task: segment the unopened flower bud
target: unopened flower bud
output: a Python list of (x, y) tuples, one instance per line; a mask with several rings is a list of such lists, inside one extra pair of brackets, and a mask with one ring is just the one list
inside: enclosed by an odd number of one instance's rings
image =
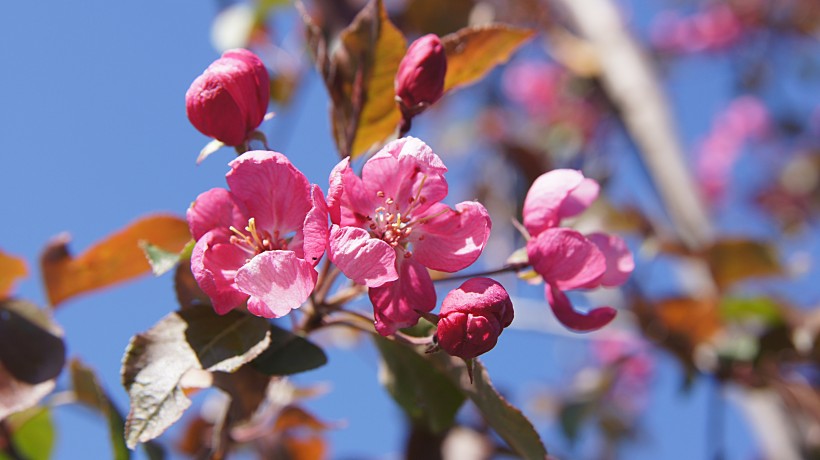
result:
[(230, 146), (242, 145), (261, 123), (267, 110), (270, 91), (268, 73), (262, 61), (253, 53), (244, 49), (233, 49), (225, 52), (222, 57), (213, 62), (191, 85), (186, 94), (186, 109), (189, 120), (199, 131)]
[(396, 94), (402, 105), (402, 111), (415, 114), (437, 101), (442, 96), (447, 66), (447, 61), (444, 48), (438, 36), (434, 34), (428, 34), (418, 39), (411, 44), (401, 62), (394, 83)]
[(449, 354), (466, 359), (471, 359), (488, 351), (496, 345), (498, 337), (504, 328), (510, 325), (514, 316), (512, 303), (508, 294), (502, 285), (490, 278), (472, 278), (448, 294), (443, 301), (437, 326), (436, 337), (439, 347)]

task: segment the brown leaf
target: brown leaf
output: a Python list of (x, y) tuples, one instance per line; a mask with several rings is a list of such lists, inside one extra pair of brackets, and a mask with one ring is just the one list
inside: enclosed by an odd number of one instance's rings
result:
[(275, 431), (285, 431), (293, 429), (308, 428), (314, 431), (323, 431), (331, 428), (331, 425), (319, 420), (312, 414), (297, 406), (286, 406), (281, 412), (275, 424)]
[(772, 245), (763, 242), (748, 240), (734, 239), (732, 240), (722, 240), (715, 243), (708, 252), (707, 256), (709, 265), (715, 280), (720, 289), (724, 289), (734, 283), (753, 277), (774, 276), (782, 273), (782, 269), (779, 263), (775, 249)]
[(442, 38), (442, 42), (445, 47), (448, 61), (445, 83), (445, 92), (461, 86), (472, 84), (483, 77), (496, 66), (507, 61), (512, 53), (535, 34), (534, 30), (518, 28), (500, 24), (490, 24), (466, 28)]
[(394, 99), (393, 81), (406, 48), (406, 40), (399, 30), (391, 23), (381, 0), (371, 0), (357, 15), (351, 24), (339, 34), (339, 45), (329, 56), (322, 31), (305, 12), (301, 13), (307, 29), (308, 42), (331, 97), (331, 110), (333, 135), (341, 156), (358, 156), (380, 145), (396, 132), (402, 116)]
[(142, 241), (146, 241), (165, 250), (179, 252), (191, 238), (186, 221), (176, 216), (164, 215), (152, 215), (141, 219), (96, 244), (77, 257), (72, 256), (68, 248), (68, 237), (62, 236), (48, 244), (41, 258), (41, 262), (45, 286), (51, 306), (55, 307), (66, 300), (79, 294), (98, 289), (131, 279), (149, 272), (151, 268), (138, 244)]
[(14, 283), (19, 278), (27, 276), (28, 272), (27, 267), (24, 260), (4, 253), (5, 252), (0, 251), (0, 299), (4, 298), (9, 296)]

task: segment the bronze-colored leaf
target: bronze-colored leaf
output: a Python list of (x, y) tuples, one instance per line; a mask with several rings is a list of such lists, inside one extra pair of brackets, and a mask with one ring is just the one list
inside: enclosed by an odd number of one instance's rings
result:
[(28, 272), (25, 261), (21, 259), (4, 253), (5, 252), (0, 251), (0, 299), (7, 297), (11, 294), (11, 290), (17, 279), (27, 276)]
[(500, 24), (491, 24), (466, 28), (441, 38), (447, 54), (448, 66), (445, 82), (445, 92), (461, 86), (472, 84), (483, 77), (496, 66), (507, 61), (512, 53), (533, 36), (535, 32), (529, 29), (516, 28)]
[(68, 238), (64, 236), (52, 241), (46, 248), (41, 258), (42, 269), (45, 287), (50, 302), (53, 307), (76, 295), (102, 288), (131, 279), (149, 272), (151, 268), (140, 246), (140, 241), (146, 241), (167, 251), (180, 252), (191, 238), (186, 221), (178, 217), (167, 215), (152, 215), (141, 219), (99, 242), (77, 257), (72, 256), (68, 248)]
[(712, 246), (708, 252), (708, 262), (716, 283), (721, 289), (725, 289), (732, 284), (753, 277), (775, 276), (782, 273), (782, 269), (779, 263), (775, 249), (772, 245), (763, 242), (737, 239), (719, 241)]
[(662, 301), (655, 305), (656, 314), (666, 331), (680, 337), (685, 338), (690, 345), (695, 346), (710, 339), (722, 328), (721, 315), (716, 299), (673, 298)]
[(356, 16), (351, 24), (339, 34), (339, 44), (329, 56), (322, 32), (304, 11), (303, 16), (308, 32), (308, 41), (331, 98), (331, 122), (333, 133), (340, 155), (356, 157), (384, 143), (390, 136), (395, 135), (402, 116), (394, 99), (393, 81), (406, 48), (406, 40), (399, 30), (391, 23), (381, 0), (371, 0)]

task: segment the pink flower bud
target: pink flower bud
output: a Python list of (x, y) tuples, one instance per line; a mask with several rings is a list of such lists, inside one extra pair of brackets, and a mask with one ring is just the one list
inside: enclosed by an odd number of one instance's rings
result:
[(409, 110), (413, 115), (424, 109), (419, 104), (430, 105), (436, 102), (442, 96), (447, 66), (447, 61), (444, 48), (438, 36), (434, 34), (428, 34), (418, 39), (411, 44), (400, 64), (394, 83), (396, 94), (400, 99), (404, 110)]
[(262, 61), (253, 53), (244, 49), (233, 49), (225, 52), (222, 57), (213, 62), (191, 85), (186, 94), (186, 109), (188, 118), (199, 131), (228, 145), (235, 146), (243, 144), (251, 133), (260, 125), (267, 110), (270, 89), (268, 73)]
[(443, 300), (436, 335), (439, 347), (451, 355), (467, 359), (471, 359), (488, 351), (496, 345), (498, 337), (504, 328), (510, 325), (514, 316), (512, 303), (508, 294), (502, 285), (490, 278), (472, 278), (448, 294)]

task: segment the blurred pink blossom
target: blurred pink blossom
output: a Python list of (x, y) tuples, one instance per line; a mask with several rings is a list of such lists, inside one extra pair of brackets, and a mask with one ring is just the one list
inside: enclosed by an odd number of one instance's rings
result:
[(723, 4), (714, 4), (690, 16), (683, 16), (673, 11), (666, 11), (659, 14), (651, 25), (650, 40), (658, 49), (669, 52), (677, 52), (681, 53), (718, 50), (734, 44), (741, 36), (743, 29), (742, 23), (730, 6)]
[(587, 289), (601, 286), (612, 287), (625, 283), (634, 268), (634, 260), (624, 241), (617, 236), (598, 233), (585, 236), (574, 230), (558, 227), (562, 219), (576, 215), (584, 211), (598, 196), (599, 186), (594, 180), (585, 178), (579, 170), (557, 169), (541, 175), (532, 185), (525, 199), (523, 211), (524, 225), (531, 237), (527, 244), (527, 254), (533, 269), (545, 280), (545, 295), (557, 319), (568, 328), (578, 331), (589, 331), (599, 329), (607, 324), (615, 317), (616, 311), (610, 307), (597, 307), (584, 314), (574, 310), (564, 290)]

